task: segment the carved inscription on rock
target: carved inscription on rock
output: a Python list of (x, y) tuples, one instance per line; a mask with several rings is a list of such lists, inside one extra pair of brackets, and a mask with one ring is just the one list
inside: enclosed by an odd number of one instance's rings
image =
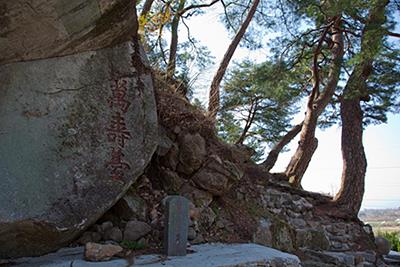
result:
[(107, 139), (113, 146), (110, 155), (110, 159), (106, 164), (107, 168), (110, 172), (110, 176), (113, 180), (122, 181), (124, 180), (124, 172), (132, 168), (124, 159), (125, 155), (124, 150), (127, 141), (131, 139), (131, 133), (127, 126), (125, 115), (128, 111), (131, 104), (127, 99), (128, 85), (128, 81), (123, 78), (113, 80), (111, 88), (111, 94), (108, 100), (108, 105), (111, 110), (111, 116), (109, 125), (106, 129)]

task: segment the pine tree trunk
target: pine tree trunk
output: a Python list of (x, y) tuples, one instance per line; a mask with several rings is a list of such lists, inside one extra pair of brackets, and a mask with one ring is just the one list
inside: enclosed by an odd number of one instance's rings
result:
[(153, 4), (154, 0), (146, 0), (143, 6), (140, 16), (143, 17), (148, 16), (146, 15), (150, 12), (152, 4)]
[(365, 182), (365, 177), (367, 162), (362, 141), (363, 128), (362, 127), (362, 113), (360, 105), (360, 100), (358, 99), (342, 99), (341, 104), (342, 134), (341, 140), (343, 163), (342, 179), (341, 188), (334, 200), (338, 206), (352, 214), (357, 214), (361, 206), (364, 192)]
[(183, 9), (185, 4), (185, 0), (180, 0), (179, 4), (178, 9), (175, 13), (174, 17), (171, 24), (171, 40), (169, 53), (169, 57), (167, 69), (167, 78), (170, 79), (174, 76), (176, 67), (176, 58), (178, 42), (178, 29), (180, 21), (181, 15), (180, 13)]
[(261, 165), (268, 171), (270, 171), (275, 165), (279, 155), (283, 148), (291, 142), (300, 132), (302, 128), (303, 122), (295, 126), (283, 136), (281, 140), (277, 143), (275, 145), (271, 150), (268, 155), (266, 159)]
[(371, 9), (370, 13), (364, 29), (361, 44), (361, 55), (363, 55), (363, 61), (357, 64), (351, 74), (344, 90), (341, 102), (342, 135), (341, 140), (343, 162), (343, 166), (341, 188), (333, 202), (337, 210), (341, 210), (351, 217), (356, 217), (360, 209), (363, 198), (365, 183), (365, 177), (367, 164), (362, 139), (363, 130), (362, 123), (362, 113), (360, 101), (364, 99), (368, 99), (367, 90), (367, 80), (371, 73), (374, 59), (378, 54), (380, 45), (383, 38), (383, 31), (382, 26), (385, 22), (385, 10), (388, 0), (376, 1)]
[(260, 0), (254, 0), (254, 1), (249, 11), (245, 20), (229, 46), (212, 81), (209, 91), (209, 96), (208, 113), (209, 117), (215, 121), (219, 109), (220, 103), (220, 94), (219, 90), (221, 82), (223, 78), (230, 61), (235, 51), (246, 31), (255, 13)]
[(300, 188), (301, 186), (301, 179), (306, 171), (313, 155), (318, 145), (318, 141), (315, 137), (315, 132), (317, 124), (317, 118), (315, 112), (307, 112), (303, 125), (297, 150), (291, 159), (285, 172), (288, 177), (290, 184), (295, 187)]
[[(314, 70), (314, 87), (308, 101), (306, 114), (301, 131), (299, 144), (295, 153), (292, 157), (286, 169), (285, 173), (288, 177), (289, 183), (295, 187), (300, 187), (302, 178), (306, 171), (314, 153), (318, 145), (318, 141), (315, 135), (318, 119), (318, 118), (330, 101), (335, 92), (339, 80), (344, 53), (343, 36), (341, 26), (341, 17), (334, 17), (334, 24), (331, 28), (333, 46), (331, 50), (332, 52), (332, 62), (329, 68), (328, 81), (322, 93), (319, 92), (319, 70)], [(326, 37), (322, 36), (322, 41)], [(318, 53), (318, 47), (315, 53)]]

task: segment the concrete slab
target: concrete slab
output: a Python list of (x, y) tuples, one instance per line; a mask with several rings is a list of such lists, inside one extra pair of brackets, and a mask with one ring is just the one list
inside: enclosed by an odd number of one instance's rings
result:
[(138, 258), (138, 262), (146, 262), (147, 257), (149, 257), (149, 259), (145, 265), (147, 267), (185, 267), (189, 266), (194, 267), (202, 267), (227, 266), (231, 267), (236, 266), (282, 266), (300, 266), (300, 260), (294, 255), (282, 252), (281, 251), (255, 244), (203, 244), (192, 247), (195, 252), (184, 257), (169, 257), (164, 261), (156, 263), (149, 263), (152, 256), (144, 256)]
[(279, 251), (271, 248), (255, 244), (202, 244), (191, 247), (194, 252), (184, 256), (167, 257), (160, 255), (144, 255), (135, 258), (133, 264), (124, 259), (115, 259), (105, 262), (88, 262), (83, 260), (83, 247), (62, 249), (57, 252), (40, 257), (19, 259), (14, 262), (18, 267), (78, 267), (104, 267), (108, 266), (113, 267), (139, 266), (152, 267), (212, 267), (216, 266), (221, 267), (232, 267), (236, 266), (240, 267), (263, 266), (295, 267), (300, 266), (300, 261), (297, 256)]

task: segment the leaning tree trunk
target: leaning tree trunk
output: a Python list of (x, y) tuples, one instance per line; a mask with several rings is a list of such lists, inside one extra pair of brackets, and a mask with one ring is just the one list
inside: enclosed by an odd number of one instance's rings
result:
[(208, 113), (209, 117), (215, 121), (217, 113), (219, 109), (220, 101), (220, 94), (219, 89), (220, 85), (225, 73), (231, 59), (235, 51), (246, 31), (254, 15), (259, 4), (260, 0), (254, 0), (254, 1), (249, 11), (245, 20), (229, 46), (212, 81), (209, 91), (209, 98)]
[(154, 0), (146, 0), (144, 4), (141, 12), (140, 17), (146, 17), (149, 12), (150, 12), (152, 4), (153, 4)]
[(268, 171), (270, 171), (275, 165), (277, 161), (278, 157), (280, 153), (286, 145), (288, 145), (300, 132), (302, 128), (303, 122), (301, 122), (301, 123), (294, 126), (291, 130), (286, 133), (278, 143), (276, 143), (269, 153), (266, 159), (261, 165)]
[(367, 164), (362, 139), (363, 128), (362, 127), (362, 113), (360, 105), (360, 100), (367, 100), (368, 96), (366, 88), (367, 84), (367, 80), (373, 69), (373, 60), (378, 55), (384, 32), (382, 26), (385, 22), (385, 10), (388, 0), (382, 0), (375, 3), (371, 10), (363, 32), (363, 36), (361, 42), (361, 55), (362, 61), (356, 65), (350, 77), (344, 90), (341, 102), (342, 136), (342, 145), (343, 167), (341, 189), (335, 197), (333, 202), (338, 209), (346, 212), (348, 216), (356, 217), (361, 207), (364, 192), (366, 168)]
[(184, 7), (186, 0), (180, 0), (178, 8), (178, 10), (176, 11), (171, 24), (171, 40), (169, 53), (169, 57), (167, 69), (167, 77), (170, 79), (174, 76), (176, 67), (176, 58), (178, 43), (178, 29), (181, 17), (181, 12), (184, 8)]
[(318, 141), (315, 134), (318, 118), (332, 98), (336, 89), (339, 80), (344, 53), (343, 36), (341, 26), (341, 16), (333, 17), (334, 24), (331, 28), (333, 45), (332, 50), (332, 62), (330, 66), (328, 77), (328, 81), (322, 93), (319, 92), (319, 72), (317, 59), (321, 51), (321, 47), (327, 33), (327, 28), (321, 36), (320, 42), (317, 47), (314, 53), (314, 64), (313, 77), (314, 83), (313, 90), (308, 101), (306, 115), (301, 129), (299, 145), (295, 153), (291, 159), (286, 169), (285, 173), (288, 177), (290, 184), (295, 187), (300, 187), (301, 181), (306, 171), (314, 153), (318, 145)]
[(239, 138), (235, 143), (235, 144), (239, 144), (242, 145), (244, 141), (247, 136), (248, 132), (250, 129), (253, 123), (255, 116), (257, 112), (257, 108), (258, 102), (257, 98), (253, 100), (252, 100), (247, 118), (246, 117), (246, 122), (244, 127), (242, 133)]
[(304, 120), (303, 125), (301, 132), (300, 138), (297, 149), (295, 153), (292, 157), (287, 167), (285, 172), (288, 177), (290, 184), (295, 187), (300, 187), (302, 178), (307, 169), (313, 155), (318, 145), (318, 140), (315, 136), (315, 132), (317, 125), (317, 120), (318, 118), (314, 112), (308, 109), (306, 116)]
[(347, 98), (345, 96), (341, 103), (342, 135), (341, 140), (343, 163), (342, 179), (341, 188), (335, 199), (336, 204), (347, 211), (352, 214), (357, 214), (361, 206), (364, 192), (365, 182), (365, 176), (367, 164), (362, 139), (363, 130), (362, 123), (362, 114), (359, 97)]

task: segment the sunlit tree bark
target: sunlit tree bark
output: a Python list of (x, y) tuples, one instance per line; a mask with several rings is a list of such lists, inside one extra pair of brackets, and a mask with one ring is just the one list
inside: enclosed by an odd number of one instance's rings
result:
[(367, 164), (362, 140), (363, 128), (362, 123), (363, 115), (361, 110), (360, 101), (368, 100), (368, 93), (366, 89), (366, 83), (373, 70), (373, 61), (378, 54), (382, 41), (384, 33), (382, 26), (385, 21), (385, 8), (389, 2), (388, 0), (382, 0), (380, 1), (375, 1), (370, 10), (369, 16), (364, 29), (361, 46), (361, 60), (355, 67), (345, 87), (341, 101), (342, 136), (341, 141), (343, 162), (343, 166), (341, 188), (334, 200), (334, 204), (341, 210), (345, 211), (351, 216), (356, 217), (360, 209), (364, 193), (366, 168)]
[(230, 61), (234, 53), (246, 31), (250, 23), (253, 18), (259, 4), (260, 0), (254, 0), (254, 1), (247, 15), (245, 20), (236, 34), (234, 38), (228, 48), (220, 64), (218, 69), (215, 74), (210, 87), (209, 92), (209, 96), (208, 113), (210, 118), (214, 120), (216, 119), (216, 116), (220, 106), (220, 85), (222, 80), (224, 76)]
[(285, 146), (289, 144), (300, 132), (302, 128), (303, 122), (301, 123), (296, 125), (289, 131), (284, 135), (280, 141), (275, 144), (269, 153), (266, 159), (262, 164), (263, 167), (268, 171), (270, 171), (275, 165), (277, 161), (279, 155)]
[[(321, 34), (320, 41), (314, 52), (313, 73), (313, 89), (308, 99), (306, 115), (301, 128), (299, 144), (295, 153), (292, 157), (287, 167), (285, 172), (288, 177), (291, 184), (296, 187), (300, 187), (302, 177), (306, 171), (313, 155), (318, 145), (318, 141), (315, 134), (318, 118), (321, 114), (332, 98), (336, 90), (340, 75), (343, 61), (344, 48), (343, 41), (343, 35), (341, 27), (342, 22), (340, 16), (335, 16), (328, 22), (333, 25), (328, 28)], [(320, 71), (318, 67), (318, 57), (320, 56), (322, 44), (326, 38), (328, 31), (332, 33), (332, 39), (333, 45), (331, 50), (332, 52), (332, 59), (327, 80), (329, 80), (321, 93), (320, 91)]]

